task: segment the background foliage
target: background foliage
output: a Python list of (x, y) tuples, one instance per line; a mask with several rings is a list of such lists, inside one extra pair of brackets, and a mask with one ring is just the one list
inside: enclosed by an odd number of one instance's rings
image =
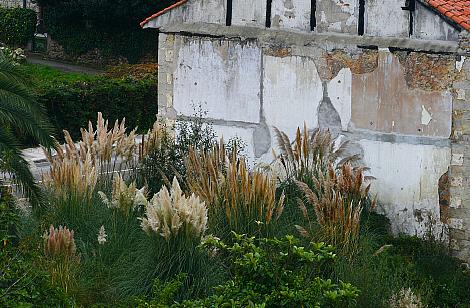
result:
[(126, 118), (126, 124), (130, 127), (138, 127), (142, 132), (152, 127), (157, 111), (157, 96), (156, 67), (152, 66), (144, 70), (139, 70), (139, 74), (133, 75), (133, 69), (127, 65), (128, 74), (119, 74), (114, 71), (105, 76), (97, 76), (77, 74), (62, 73), (50, 68), (34, 65), (28, 65), (24, 67), (33, 77), (37, 94), (38, 101), (45, 106), (52, 124), (56, 130), (56, 136), (62, 136), (61, 132), (64, 128), (70, 131), (74, 139), (80, 136), (80, 127), (86, 127), (89, 120), (95, 121), (97, 113), (100, 112), (113, 123), (117, 119)]
[(170, 0), (151, 1), (147, 0), (134, 0), (130, 1), (124, 0), (104, 0), (100, 1), (92, 0), (40, 0), (39, 4), (44, 7), (44, 22), (49, 34), (64, 47), (66, 52), (73, 55), (79, 55), (95, 48), (100, 49), (104, 56), (112, 57), (123, 56), (130, 62), (137, 62), (142, 56), (155, 53), (157, 46), (157, 39), (155, 29), (142, 30), (139, 24), (142, 20), (174, 2)]
[(2, 43), (13, 46), (25, 46), (31, 38), (32, 40), (36, 27), (36, 14), (32, 9), (14, 8), (0, 8), (0, 43)]

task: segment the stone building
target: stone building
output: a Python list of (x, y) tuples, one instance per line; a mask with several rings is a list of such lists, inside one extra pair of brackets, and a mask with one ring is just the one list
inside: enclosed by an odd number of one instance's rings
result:
[(276, 144), (273, 127), (277, 127), (293, 137), (297, 127), (306, 122), (309, 127), (328, 127), (351, 141), (376, 179), (373, 185), (386, 214), (391, 220), (394, 231), (425, 236), (429, 234), (448, 242), (456, 256), (470, 260), (470, 57), (470, 1), (460, 0), (182, 0), (144, 20), (141, 27), (159, 28), (159, 112), (167, 117), (185, 119), (194, 114), (194, 106), (202, 105), (219, 136), (243, 138), (248, 145), (247, 154), (253, 161), (269, 161)]

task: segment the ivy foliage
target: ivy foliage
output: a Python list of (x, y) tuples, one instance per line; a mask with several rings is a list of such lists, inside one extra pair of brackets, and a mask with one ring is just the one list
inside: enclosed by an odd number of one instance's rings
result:
[(32, 9), (14, 8), (0, 8), (0, 42), (12, 46), (24, 46), (32, 39), (36, 29), (36, 14)]
[(136, 62), (143, 56), (156, 51), (157, 45), (156, 33), (152, 29), (142, 30), (139, 24), (143, 19), (175, 2), (174, 0), (46, 0), (38, 0), (39, 4), (44, 8), (44, 23), (50, 35), (63, 46), (66, 52), (72, 55), (79, 55), (96, 48), (102, 52), (103, 56), (112, 57), (121, 56), (127, 58), (129, 62)]

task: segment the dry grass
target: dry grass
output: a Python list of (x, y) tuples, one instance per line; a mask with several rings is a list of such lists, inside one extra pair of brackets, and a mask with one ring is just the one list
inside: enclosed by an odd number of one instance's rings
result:
[(116, 209), (122, 212), (125, 216), (129, 215), (131, 211), (135, 210), (138, 206), (145, 206), (147, 202), (145, 194), (145, 188), (137, 189), (135, 181), (127, 185), (123, 179), (121, 175), (115, 174), (112, 187), (112, 192), (110, 200), (103, 191), (98, 192), (103, 202), (107, 207), (112, 209)]
[(222, 139), (209, 153), (198, 153), (191, 149), (187, 162), (187, 179), (189, 188), (197, 195), (201, 197), (208, 205), (210, 218), (217, 219), (222, 212), (229, 228), (238, 232), (250, 232), (258, 228), (260, 224), (269, 225), (275, 219), (279, 218), (283, 210), (284, 202), (284, 194), (276, 201), (276, 181), (274, 177), (257, 170), (250, 172), (244, 159), (237, 157), (237, 150), (235, 146), (228, 156)]
[(126, 134), (125, 120), (115, 122), (113, 127), (109, 128), (108, 120), (103, 119), (102, 114), (98, 113), (96, 130), (90, 121), (87, 129), (81, 129), (82, 140), (75, 145), (68, 131), (64, 130), (65, 142), (64, 146), (57, 146), (55, 157), (45, 151), (46, 156), (51, 165), (50, 171), (43, 176), (43, 181), (56, 192), (61, 193), (73, 192), (90, 199), (98, 182), (106, 187), (110, 186), (116, 173), (124, 173), (129, 170), (135, 170), (139, 162), (153, 147), (157, 147), (161, 138), (166, 130), (166, 126), (160, 121), (155, 122), (153, 129), (148, 132), (147, 137), (143, 136), (140, 146), (136, 141), (136, 128)]
[(74, 239), (74, 232), (66, 227), (60, 226), (58, 230), (51, 224), (49, 231), (44, 233), (44, 252), (46, 257), (69, 256), (69, 257), (75, 255), (76, 251), (76, 247)]
[(349, 143), (348, 141), (337, 143), (328, 130), (315, 129), (309, 134), (305, 124), (302, 132), (298, 127), (295, 140), (291, 141), (285, 133), (275, 128), (280, 154), (277, 157), (285, 172), (288, 179), (291, 180), (305, 181), (312, 177), (318, 176), (318, 172), (325, 172), (330, 164), (339, 167), (347, 163), (355, 162), (359, 159), (359, 155), (345, 156), (345, 152)]
[[(350, 255), (354, 254), (357, 250), (359, 237), (361, 215), (369, 196), (370, 185), (364, 185), (364, 168), (353, 168), (348, 164), (343, 164), (339, 171), (335, 171), (331, 164), (328, 168), (328, 171), (324, 174), (320, 171), (318, 177), (312, 179), (313, 184), (313, 188), (302, 182), (298, 181), (297, 185), (304, 194), (309, 205), (313, 207), (315, 215), (314, 219), (310, 218), (309, 211), (304, 202), (300, 198), (298, 201), (300, 210), (309, 223), (309, 226), (297, 226), (297, 228), (302, 235), (310, 239), (324, 241), (335, 246), (345, 254)], [(371, 207), (375, 207), (375, 201), (373, 201)]]
[(60, 286), (66, 293), (77, 284), (75, 278), (80, 260), (76, 253), (76, 247), (74, 239), (74, 231), (61, 226), (57, 229), (51, 224), (49, 231), (44, 233), (44, 253), (47, 259), (47, 263), (46, 264), (51, 276), (52, 283)]

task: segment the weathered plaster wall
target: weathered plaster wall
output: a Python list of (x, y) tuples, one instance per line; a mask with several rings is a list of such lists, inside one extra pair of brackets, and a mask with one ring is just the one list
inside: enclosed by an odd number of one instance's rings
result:
[(406, 0), (367, 0), (365, 8), (365, 33), (368, 35), (389, 36), (396, 37), (409, 37), (410, 14), (409, 12), (402, 9), (406, 4)]
[(179, 23), (203, 22), (224, 25), (226, 22), (227, 9), (226, 8), (226, 0), (189, 0), (188, 2), (171, 10), (166, 13), (155, 18), (148, 22), (144, 27), (147, 28), (159, 28), (170, 24)]
[[(329, 128), (351, 141), (354, 149), (363, 155), (365, 164), (371, 167), (371, 175), (377, 178), (373, 186), (378, 194), (384, 213), (392, 219), (393, 231), (423, 236), (431, 234), (444, 240), (448, 238), (448, 226), (455, 226), (455, 221), (449, 218), (439, 202), (444, 189), (439, 184), (454, 160), (449, 139), (452, 132), (453, 81), (460, 76), (453, 56), (429, 54), (422, 52), (392, 52), (384, 48), (378, 50), (360, 49), (357, 44), (331, 40), (329, 44), (314, 40), (307, 44), (288, 43), (294, 34), (278, 32), (275, 39), (262, 37), (246, 39), (241, 36), (215, 38), (174, 34), (161, 34), (159, 106), (162, 112), (173, 118), (181, 117), (185, 119), (194, 114), (194, 107), (200, 105), (207, 110), (207, 120), (212, 122), (217, 133), (225, 139), (238, 137), (246, 141), (246, 153), (251, 161), (270, 161), (277, 146), (274, 133), (275, 126), (293, 137), (297, 127), (307, 123), (309, 128), (320, 127)], [(269, 31), (259, 29), (259, 34)]]
[(316, 6), (316, 10), (317, 32), (338, 32), (354, 34), (358, 34), (359, 6), (359, 0), (318, 0)]
[(266, 16), (267, 8), (266, 10), (267, 1), (240, 0), (233, 0), (232, 7), (232, 25), (245, 25), (250, 26), (265, 27), (266, 23)]
[(302, 30), (306, 31), (310, 31), (311, 27), (311, 23), (310, 21), (312, 12), (311, 7), (311, 1), (299, 0), (272, 0), (271, 23), (271, 28), (289, 28)]
[(401, 65), (398, 57), (388, 52), (379, 52), (378, 66), (373, 72), (364, 74), (354, 74), (352, 82), (352, 96), (353, 100), (352, 115), (352, 121), (356, 129), (365, 129), (377, 132), (407, 135), (450, 138), (451, 128), (452, 96), (449, 91), (428, 91), (420, 89), (410, 89), (405, 80), (405, 70)]
[[(459, 31), (436, 13), (417, 1), (415, 11), (411, 12), (405, 8), (408, 2), (407, 0), (365, 0), (363, 13), (360, 9), (360, 0), (316, 0), (314, 11), (310, 0), (271, 0), (271, 29), (292, 29), (310, 33), (313, 27), (316, 33), (343, 33), (357, 35), (362, 27), (366, 36), (405, 38), (411, 37), (416, 39), (431, 40), (457, 41)], [(231, 26), (246, 26), (262, 28), (266, 26), (268, 0), (253, 1), (249, 0), (232, 0), (232, 10), (230, 15), (227, 11), (227, 0), (191, 0), (186, 3), (163, 14), (149, 21), (144, 27), (160, 28), (176, 23), (210, 23), (222, 25), (226, 24), (227, 17), (231, 17)]]
[(199, 105), (207, 111), (207, 117), (217, 120), (240, 121), (259, 124), (260, 120), (259, 111), (260, 107), (259, 102), (260, 91), (259, 82), (259, 73), (261, 69), (261, 50), (255, 43), (249, 42), (242, 43), (218, 40), (204, 40), (188, 38), (182, 38), (182, 45), (176, 58), (176, 70), (173, 75), (174, 83), (174, 109), (181, 115), (192, 116)]
[(431, 234), (436, 238), (444, 240), (448, 239), (447, 225), (441, 220), (439, 203), (438, 184), (439, 179), (449, 169), (451, 152), (449, 147), (441, 147), (434, 145), (415, 144), (406, 142), (391, 142), (363, 139), (359, 141), (363, 151), (365, 164), (371, 168), (371, 174), (376, 177), (372, 186), (372, 192), (378, 194), (382, 211), (389, 217), (392, 223), (392, 230), (397, 233), (402, 232), (423, 237)]
[(422, 3), (416, 2), (416, 10), (413, 15), (414, 17), (414, 22), (413, 37), (421, 39), (436, 40), (458, 40), (458, 32), (455, 28), (450, 25), (440, 16), (433, 11), (421, 4)]

